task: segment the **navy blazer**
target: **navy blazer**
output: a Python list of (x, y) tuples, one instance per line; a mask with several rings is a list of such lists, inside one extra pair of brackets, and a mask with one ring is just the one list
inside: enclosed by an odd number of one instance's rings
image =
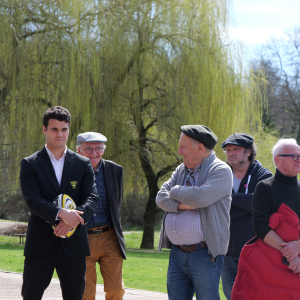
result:
[(126, 252), (124, 238), (121, 225), (121, 209), (123, 198), (123, 167), (111, 161), (102, 159), (103, 163), (103, 169), (105, 185), (106, 188), (107, 200), (109, 204), (110, 212), (117, 237), (122, 253), (123, 258), (126, 259)]
[(20, 177), (21, 189), (26, 202), (31, 214), (28, 224), (28, 228), (24, 252), (24, 256), (41, 257), (49, 257), (54, 253), (57, 243), (60, 243), (67, 257), (82, 257), (90, 255), (86, 226), (79, 225), (73, 235), (69, 238), (60, 238), (54, 235), (52, 226), (55, 222), (56, 216), (59, 210), (52, 202), (60, 194), (66, 194), (72, 198), (76, 204), (76, 209), (85, 212), (81, 216), (86, 224), (96, 208), (98, 196), (92, 166), (89, 159), (75, 153), (68, 149), (66, 155), (60, 188), (48, 153), (44, 147), (43, 149), (22, 160), (21, 165)]

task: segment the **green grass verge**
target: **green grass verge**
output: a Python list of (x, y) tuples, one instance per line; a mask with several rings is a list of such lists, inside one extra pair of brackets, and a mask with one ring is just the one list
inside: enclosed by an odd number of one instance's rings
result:
[[(132, 229), (130, 234), (125, 234), (125, 241), (127, 249), (127, 258), (123, 263), (123, 279), (126, 287), (166, 293), (166, 278), (169, 259), (169, 251), (167, 250), (159, 253), (155, 250), (149, 252), (131, 251), (134, 250), (139, 250), (142, 237), (142, 231), (132, 231)], [(0, 236), (0, 270), (22, 273), (23, 271), (24, 259), (23, 255), (24, 245), (18, 245), (19, 241), (19, 237)], [(97, 268), (97, 282), (103, 284), (102, 276), (101, 276), (99, 268)], [(159, 235), (159, 231), (155, 231), (155, 247), (157, 250)], [(221, 284), (220, 285), (220, 294), (221, 300), (226, 300), (225, 296), (224, 296)], [(57, 278), (56, 271), (53, 276)]]
[[(126, 234), (127, 231), (126, 230), (124, 236), (125, 240), (126, 248), (129, 249), (140, 249), (143, 231), (141, 230), (137, 230), (139, 231), (130, 231), (129, 230), (130, 234)], [(156, 248), (152, 250), (156, 250), (158, 249), (159, 235), (160, 234), (159, 231), (155, 231), (154, 236), (154, 248)]]
[(19, 273), (23, 273), (24, 261), (23, 253), (24, 247), (23, 245), (2, 244), (0, 244), (0, 270), (15, 272)]

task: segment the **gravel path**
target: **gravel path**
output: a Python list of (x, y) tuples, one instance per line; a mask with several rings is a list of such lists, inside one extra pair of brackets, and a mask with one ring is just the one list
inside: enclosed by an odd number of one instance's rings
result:
[[(22, 274), (9, 272), (0, 271), (0, 300), (22, 300), (21, 294), (22, 278)], [(167, 300), (168, 298), (167, 294), (163, 293), (147, 291), (128, 288), (125, 288), (124, 300)], [(63, 300), (61, 295), (61, 291), (58, 278), (53, 278), (49, 286), (46, 290), (42, 299), (45, 300)], [(97, 289), (96, 300), (105, 300), (105, 295), (103, 289), (103, 285), (98, 284)]]
[(19, 225), (25, 225), (28, 223), (14, 222), (7, 222), (3, 221), (5, 222), (0, 222), (0, 235), (2, 235), (6, 232), (12, 229), (17, 229), (15, 228)]

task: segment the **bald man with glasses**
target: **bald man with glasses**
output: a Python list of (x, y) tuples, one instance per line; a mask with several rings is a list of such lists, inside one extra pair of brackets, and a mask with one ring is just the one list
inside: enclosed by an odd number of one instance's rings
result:
[(253, 196), (253, 217), (252, 222), (257, 236), (270, 246), (280, 251), (282, 255), (289, 263), (288, 267), (291, 271), (300, 275), (300, 260), (299, 256), (300, 252), (300, 239), (285, 243), (276, 232), (269, 227), (269, 217), (278, 210), (279, 206), (284, 203), (292, 209), (300, 219), (300, 183), (296, 176), (300, 173), (300, 148), (295, 139), (280, 139), (274, 146), (272, 151), (274, 163), (276, 167), (276, 172), (274, 177), (261, 181), (257, 186)]
[(86, 274), (86, 286), (83, 300), (95, 300), (97, 279), (96, 270), (96, 264), (99, 264), (101, 273), (104, 281), (105, 300), (118, 300), (123, 299), (124, 291), (124, 284), (122, 278), (122, 271), (123, 259), (126, 259), (126, 253), (124, 239), (121, 224), (121, 216), (120, 212), (123, 198), (123, 168), (112, 161), (102, 159), (106, 147), (104, 143), (107, 142), (107, 138), (102, 134), (93, 132), (87, 132), (78, 135), (77, 140), (77, 149), (78, 153), (90, 159), (94, 171), (96, 184), (99, 197), (96, 211), (93, 216), (87, 223), (87, 229), (91, 255), (86, 258), (87, 269)]

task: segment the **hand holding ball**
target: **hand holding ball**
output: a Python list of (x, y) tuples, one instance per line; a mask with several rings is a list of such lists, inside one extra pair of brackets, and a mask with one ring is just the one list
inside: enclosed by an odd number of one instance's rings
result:
[[(53, 202), (54, 206), (55, 204), (57, 208), (63, 208), (67, 210), (74, 210), (76, 207), (76, 205), (72, 198), (65, 194), (61, 194), (57, 196)], [(63, 238), (67, 238), (71, 237), (74, 233), (76, 229), (76, 227), (73, 227), (66, 236), (60, 236)], [(60, 221), (56, 221), (56, 226), (59, 222)], [(55, 229), (55, 226), (53, 226), (53, 229)]]

